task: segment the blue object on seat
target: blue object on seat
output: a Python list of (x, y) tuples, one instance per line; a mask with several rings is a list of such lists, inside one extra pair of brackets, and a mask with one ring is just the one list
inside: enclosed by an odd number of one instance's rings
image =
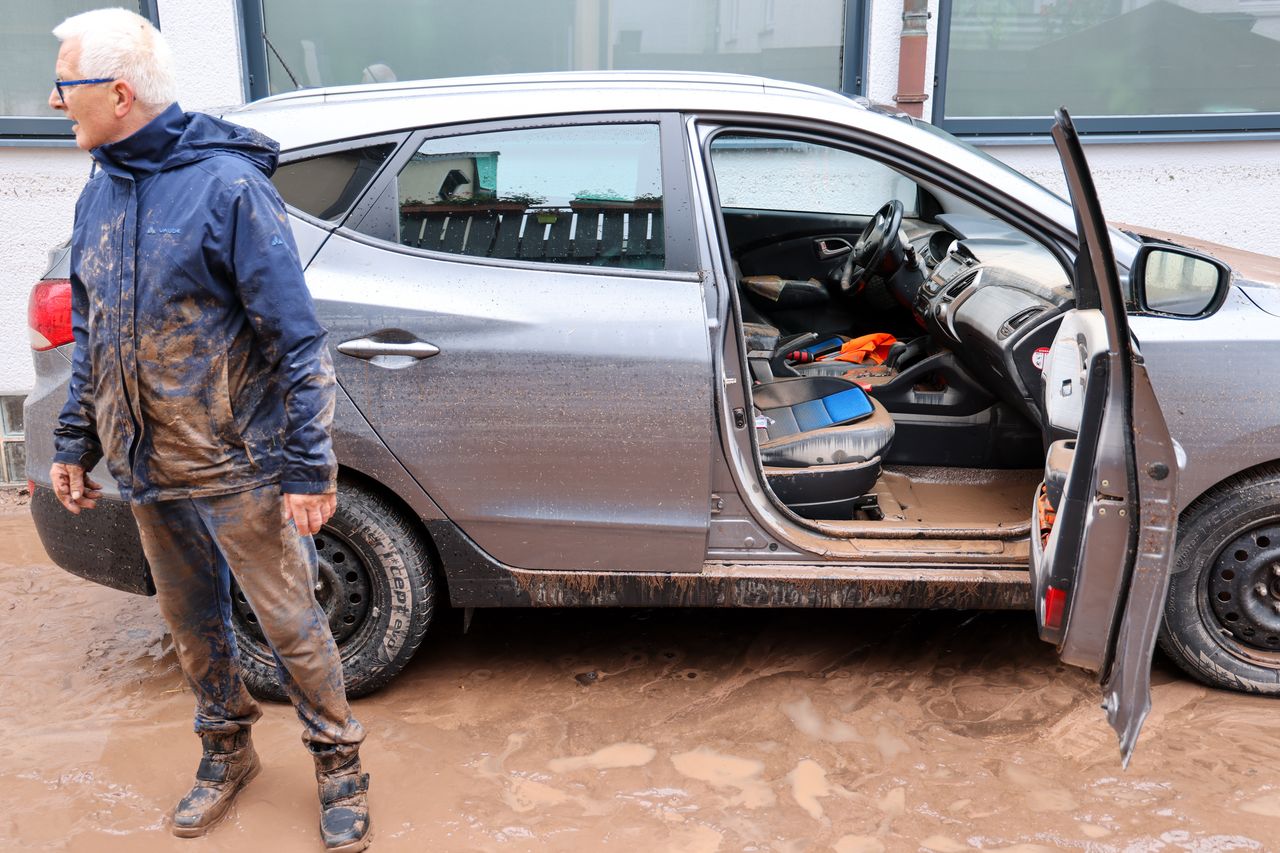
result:
[(806, 432), (853, 421), (871, 414), (873, 408), (864, 391), (855, 387), (818, 399), (794, 405), (792, 409), (798, 426), (802, 432)]
[(805, 348), (802, 351), (807, 353), (812, 356), (816, 357), (823, 354), (840, 349), (844, 343), (844, 339), (840, 337), (834, 337), (832, 338)]

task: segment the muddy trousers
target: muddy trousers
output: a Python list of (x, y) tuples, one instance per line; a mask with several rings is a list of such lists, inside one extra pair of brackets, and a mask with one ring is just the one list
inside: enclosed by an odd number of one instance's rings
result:
[(196, 697), (195, 733), (232, 733), (257, 721), (261, 709), (246, 688), (239, 670), (236, 641), (232, 631), (230, 578), (234, 576), (273, 651), (278, 675), (304, 726), (303, 738), (309, 745), (360, 744), (365, 732), (352, 716), (345, 694), (341, 662), (324, 613), (314, 597), (319, 563), (312, 538), (300, 536), (292, 522), (281, 523), (281, 488), (274, 484), (235, 494), (133, 505), (144, 552), (150, 566), (161, 611), (173, 636), (180, 665)]

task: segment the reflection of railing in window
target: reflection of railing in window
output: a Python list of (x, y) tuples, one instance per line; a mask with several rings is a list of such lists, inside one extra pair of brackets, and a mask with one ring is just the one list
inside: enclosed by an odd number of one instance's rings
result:
[(478, 204), (402, 204), (400, 209), (401, 243), (415, 248), (481, 257), (649, 269), (662, 269), (664, 261), (664, 235), (662, 205), (660, 200), (570, 202), (568, 206), (536, 205), (495, 201)]

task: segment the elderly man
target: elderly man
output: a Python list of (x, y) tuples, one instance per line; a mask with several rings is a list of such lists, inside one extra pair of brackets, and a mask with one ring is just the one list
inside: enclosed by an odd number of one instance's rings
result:
[(110, 9), (75, 15), (53, 30), (61, 45), (49, 104), (72, 120), (77, 145), (91, 152), (96, 168), (77, 202), (71, 252), (75, 354), (68, 399), (56, 430), (52, 483), (67, 510), (92, 509), (101, 489), (87, 474), (104, 455), (123, 496), (131, 501), (164, 616), (174, 638), (180, 663), (196, 697), (195, 730), (204, 744), (194, 786), (173, 810), (172, 831), (183, 838), (202, 835), (224, 816), (236, 793), (260, 771), (249, 730), (261, 713), (239, 675), (230, 618), (230, 576), (236, 577), (276, 655), (278, 674), (304, 726), (304, 741), (314, 757), (321, 803), (321, 832), (328, 850), (357, 851), (369, 845), (368, 776), (362, 773), (357, 750), (365, 734), (346, 703), (341, 662), (325, 616), (314, 596), (318, 558), (311, 538), (336, 508), (336, 466), (329, 437), (335, 381), (324, 330), (317, 324), (281, 199), (268, 179), (276, 165), (278, 145), (249, 130), (177, 107), (168, 47), (148, 21), (126, 10)]

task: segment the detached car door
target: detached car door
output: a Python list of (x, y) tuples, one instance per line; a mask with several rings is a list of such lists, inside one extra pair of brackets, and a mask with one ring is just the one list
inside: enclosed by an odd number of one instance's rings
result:
[(699, 571), (704, 558), (709, 515), (712, 434), (711, 363), (702, 282), (696, 271), (686, 173), (679, 155), (678, 125), (663, 117), (629, 115), (562, 121), (514, 122), (420, 131), (403, 146), (347, 220), (325, 243), (308, 269), (308, 280), (330, 338), (339, 383), (397, 458), (453, 522), (487, 554), (512, 567), (538, 570)]
[(1106, 228), (1077, 134), (1065, 110), (1060, 110), (1053, 131), (1075, 208), (1080, 245), (1076, 263), (1076, 306), (1064, 318), (1044, 365), (1046, 414), (1050, 430), (1059, 438), (1049, 447), (1045, 480), (1034, 511), (1032, 542), (1032, 575), (1041, 637), (1056, 644), (1064, 662), (1098, 671), (1104, 692), (1103, 708), (1118, 737), (1126, 766), (1150, 706), (1150, 664), (1167, 589), (1176, 529), (1175, 487), (1176, 465), (1173, 444), (1127, 325), (1125, 305)]

